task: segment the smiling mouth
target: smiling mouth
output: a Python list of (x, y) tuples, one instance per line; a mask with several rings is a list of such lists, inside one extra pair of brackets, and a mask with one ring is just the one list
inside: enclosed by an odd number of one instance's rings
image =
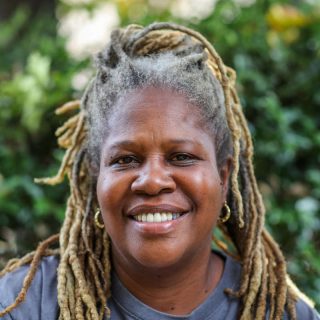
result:
[(155, 213), (145, 213), (132, 216), (132, 219), (136, 220), (134, 221), (149, 223), (158, 223), (170, 221), (175, 220), (179, 218), (186, 213), (182, 213), (162, 212), (157, 212)]

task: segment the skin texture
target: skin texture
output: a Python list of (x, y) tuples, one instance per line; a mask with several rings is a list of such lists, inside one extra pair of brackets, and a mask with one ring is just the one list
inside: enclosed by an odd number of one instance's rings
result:
[[(173, 314), (188, 314), (201, 303), (216, 286), (223, 272), (223, 260), (211, 252), (211, 234), (219, 216), (226, 197), (230, 167), (229, 160), (219, 170), (216, 163), (214, 140), (210, 133), (206, 130), (196, 106), (190, 105), (184, 96), (163, 88), (146, 88), (133, 91), (118, 102), (108, 123), (108, 135), (105, 140), (102, 149), (97, 188), (97, 195), (106, 230), (110, 236), (112, 244), (112, 259), (114, 267), (121, 281), (139, 299), (155, 309)], [(140, 213), (161, 211), (182, 212), (183, 216), (171, 222), (148, 224), (135, 221), (131, 216)]]

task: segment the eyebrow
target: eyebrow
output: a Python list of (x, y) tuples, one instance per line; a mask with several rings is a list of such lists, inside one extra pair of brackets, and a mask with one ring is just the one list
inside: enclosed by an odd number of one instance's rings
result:
[(138, 144), (132, 140), (120, 140), (122, 141), (118, 141), (112, 144), (109, 148), (109, 150), (117, 149), (122, 148), (135, 146)]
[[(122, 141), (117, 141), (110, 146), (108, 150), (112, 150), (122, 148), (128, 148), (138, 146), (142, 146), (133, 140), (120, 140)], [(174, 145), (196, 144), (199, 145), (199, 142), (196, 141), (191, 139), (172, 139), (168, 141), (168, 142)]]

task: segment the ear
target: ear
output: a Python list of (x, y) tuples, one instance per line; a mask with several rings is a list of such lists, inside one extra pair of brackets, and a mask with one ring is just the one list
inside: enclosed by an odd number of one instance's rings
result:
[(224, 162), (219, 171), (220, 178), (222, 189), (222, 193), (223, 201), (227, 200), (226, 199), (229, 187), (229, 178), (231, 174), (233, 165), (232, 164), (232, 157), (229, 156)]

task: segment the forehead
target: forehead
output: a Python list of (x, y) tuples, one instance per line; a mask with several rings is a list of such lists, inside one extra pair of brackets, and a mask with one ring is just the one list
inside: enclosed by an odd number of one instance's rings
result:
[(215, 159), (215, 145), (213, 136), (208, 131), (203, 124), (198, 107), (194, 106), (188, 102), (186, 97), (178, 93), (173, 92), (167, 89), (149, 88), (132, 92), (126, 96), (116, 105), (108, 124), (108, 132), (103, 142), (103, 146), (104, 152), (108, 153), (119, 148), (130, 148), (134, 146), (140, 150), (147, 150), (156, 152), (170, 149), (179, 146), (183, 146), (188, 149), (196, 148), (204, 153), (209, 154)]
[(145, 127), (149, 125), (151, 126), (155, 125), (158, 127), (166, 125), (167, 126), (188, 126), (201, 129), (203, 127), (203, 123), (200, 108), (197, 106), (190, 103), (185, 95), (166, 88), (150, 87), (138, 89), (132, 91), (121, 98), (119, 100), (114, 107), (108, 122), (109, 131), (119, 131), (124, 130), (132, 125)]

